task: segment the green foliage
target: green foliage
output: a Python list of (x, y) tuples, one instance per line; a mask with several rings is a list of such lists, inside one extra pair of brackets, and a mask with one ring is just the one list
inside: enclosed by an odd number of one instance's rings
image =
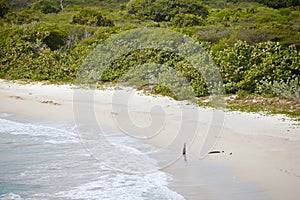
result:
[(196, 0), (135, 0), (127, 3), (127, 10), (129, 14), (134, 15), (141, 19), (148, 19), (156, 21), (156, 22), (169, 21), (178, 14), (191, 14), (202, 17), (204, 19), (208, 16), (208, 11), (206, 7), (202, 5), (202, 3)]
[(0, 2), (0, 18), (4, 18), (4, 16), (8, 13), (9, 9), (9, 7), (7, 3), (2, 0)]
[(247, 19), (251, 17), (255, 14), (256, 10), (253, 8), (249, 7), (245, 9), (246, 8), (241, 7), (237, 7), (237, 8), (216, 9), (212, 10), (211, 13), (211, 19), (211, 23), (221, 23), (228, 26), (231, 23), (237, 23), (243, 20)]
[[(232, 40), (228, 42), (233, 44), (237, 40), (244, 40), (251, 44), (255, 44), (260, 42), (269, 41), (280, 42), (286, 46), (294, 44), (299, 48), (300, 46), (300, 34), (299, 30), (300, 24), (299, 20), (300, 16), (299, 8), (294, 7), (278, 10), (257, 4), (246, 2), (248, 3), (235, 4), (226, 8), (210, 9), (210, 13), (203, 28), (203, 29), (207, 29), (212, 26), (214, 30), (210, 32), (211, 37), (208, 39), (213, 43), (218, 43), (221, 39), (226, 38), (226, 40)], [(207, 40), (206, 37), (202, 37), (198, 37)], [(226, 31), (227, 34), (220, 35)]]
[[(9, 4), (10, 10), (4, 10), (3, 18), (0, 17), (0, 78), (11, 79), (47, 80), (54, 82), (68, 81), (73, 82), (82, 63), (88, 54), (99, 44), (114, 34), (118, 34), (126, 30), (142, 27), (156, 27), (169, 28), (178, 31), (191, 37), (204, 46), (205, 50), (211, 54), (220, 70), (223, 79), (226, 92), (236, 94), (239, 101), (246, 101), (249, 96), (261, 95), (278, 96), (297, 102), (299, 98), (300, 62), (300, 6), (286, 7), (295, 3), (294, 1), (285, 2), (284, 8), (276, 9), (249, 0), (235, 0), (236, 3), (219, 0), (209, 1), (185, 0), (134, 0), (123, 6), (129, 0), (89, 0), (85, 1), (77, 0), (63, 0), (64, 10), (60, 11), (59, 0), (52, 1), (46, 0), (0, 0), (0, 5)], [(122, 56), (108, 66), (101, 77), (95, 77), (100, 81), (119, 82), (126, 81), (141, 88), (151, 89), (151, 92), (170, 96), (176, 99), (188, 99), (193, 91), (196, 96), (200, 97), (208, 95), (213, 83), (207, 83), (203, 77), (208, 76), (213, 77), (215, 73), (208, 68), (199, 71), (183, 58), (176, 54), (158, 49), (142, 49)], [(149, 62), (164, 66), (174, 71), (174, 76), (170, 76), (167, 71), (157, 67), (145, 67)], [(183, 77), (191, 88), (177, 81)], [(153, 74), (157, 80), (157, 84), (150, 85)], [(265, 3), (276, 2), (282, 2), (278, 0), (272, 0)], [(251, 98), (248, 105), (254, 105)], [(157, 40), (164, 39), (158, 34)]]
[(110, 9), (114, 10), (121, 9), (121, 7), (124, 7), (124, 3), (125, 4), (130, 0), (83, 0), (64, 0), (63, 3), (65, 8), (78, 7), (99, 7), (102, 9)]
[(191, 14), (178, 14), (173, 17), (175, 18), (172, 18), (171, 23), (174, 26), (182, 28), (184, 27), (195, 26), (200, 26), (204, 24), (204, 21), (202, 17)]
[(265, 95), (276, 96), (280, 96), (285, 98), (289, 100), (294, 100), (299, 103), (300, 103), (300, 85), (299, 78), (297, 77), (293, 79), (289, 78), (285, 81), (283, 80), (271, 82), (269, 82), (265, 80), (261, 81), (259, 86), (258, 88), (260, 93)]
[(51, 26), (53, 27), (48, 27), (43, 31), (47, 31), (48, 33), (48, 34), (43, 40), (44, 43), (52, 50), (57, 50), (61, 48), (61, 47), (65, 45), (65, 41), (67, 37), (68, 33), (63, 28), (56, 26)]
[(249, 96), (249, 92), (245, 90), (239, 90), (236, 92), (237, 98), (242, 98), (247, 96), (248, 94)]
[[(161, 72), (158, 70), (165, 69), (161, 67), (153, 68), (147, 68), (144, 70), (138, 70), (146, 63), (154, 63), (166, 66), (170, 69), (174, 69), (174, 72), (178, 73), (188, 81), (193, 91), (196, 96), (204, 96), (208, 94), (208, 89), (205, 81), (201, 73), (205, 73), (206, 72), (201, 72), (189, 63), (183, 58), (173, 53), (157, 49), (145, 49), (141, 50), (135, 51), (121, 57), (110, 65), (102, 74), (99, 78), (100, 81), (109, 82), (122, 82), (125, 75), (128, 74), (134, 74), (129, 71), (136, 71), (134, 78), (130, 78), (131, 82), (139, 85), (143, 85), (149, 82), (149, 77), (145, 76), (146, 71), (150, 70), (149, 75), (160, 75), (165, 74), (165, 71)], [(170, 85), (160, 84), (154, 90), (155, 94), (159, 91), (163, 92), (164, 94), (169, 93), (166, 88), (170, 89)], [(183, 92), (179, 91), (181, 92), (176, 92), (171, 96), (178, 99), (182, 99), (183, 97), (187, 98), (187, 95), (180, 95)], [(166, 83), (175, 77), (168, 77), (163, 80), (162, 83)], [(173, 85), (176, 89), (181, 87), (175, 87), (176, 81), (181, 78), (174, 79)], [(136, 77), (141, 77), (137, 79)], [(180, 94), (178, 96), (173, 96)]]
[(29, 6), (34, 0), (3, 0), (7, 3), (8, 3), (11, 8), (16, 9), (28, 8)]
[[(123, 5), (129, 1), (130, 0), (63, 0), (63, 7), (67, 9), (68, 9), (75, 6), (84, 7), (100, 7), (104, 9), (118, 9)], [(6, 2), (14, 9), (25, 9), (29, 8), (31, 4), (41, 0), (3, 0)], [(51, 0), (51, 1), (55, 7), (59, 8), (60, 0)]]
[(294, 6), (300, 6), (300, 2), (297, 0), (287, 0), (289, 1), (285, 0), (254, 0), (257, 2), (268, 6), (274, 8), (282, 8)]
[(231, 48), (225, 49), (222, 51), (215, 52), (215, 60), (220, 67), (221, 72), (225, 86), (227, 92), (233, 93), (239, 90), (245, 90), (250, 93), (257, 92), (261, 81), (265, 80), (269, 82), (282, 81), (286, 82), (288, 78), (292, 77), (294, 78), (300, 76), (300, 59), (299, 61), (300, 52), (296, 50), (295, 46), (291, 46), (287, 48), (282, 47), (279, 43), (273, 42), (264, 42), (254, 45), (250, 45), (245, 42), (239, 41)]
[(55, 2), (54, 2), (50, 0), (39, 0), (32, 3), (31, 8), (35, 10), (39, 10), (45, 14), (52, 13), (56, 13), (60, 12), (60, 8), (58, 2), (59, 1)]
[(104, 17), (103, 16), (100, 11), (99, 9), (87, 8), (81, 9), (79, 13), (74, 15), (72, 21), (72, 23), (77, 24), (95, 26), (114, 26), (112, 20), (110, 20)]
[[(158, 94), (168, 96), (178, 100), (189, 99), (193, 99), (194, 96), (193, 89), (189, 84), (189, 83), (183, 75), (183, 74), (171, 67), (171, 66), (153, 63), (146, 63), (141, 65), (131, 67), (131, 69), (127, 70), (126, 69), (126, 73), (122, 74), (122, 77), (118, 78), (118, 82), (120, 82), (126, 85), (133, 86), (140, 88), (148, 88), (149, 91), (155, 94)], [(151, 52), (150, 48), (148, 51)]]
[(51, 51), (44, 42), (51, 33), (46, 27), (31, 25), (21, 28), (7, 28), (1, 31), (1, 42), (0, 51), (1, 55), (0, 62), (0, 77), (8, 79), (29, 79), (38, 81), (42, 80), (59, 81), (71, 81), (76, 75), (76, 68), (74, 56), (70, 55), (67, 55), (67, 52)]
[[(300, 4), (300, 2), (297, 0), (251, 0), (250, 2), (258, 2), (258, 3), (266, 5), (273, 8), (284, 8), (294, 6), (299, 6)], [(226, 1), (236, 3), (243, 2), (248, 2), (250, 1), (248, 0), (228, 0)]]
[(15, 24), (19, 25), (33, 23), (31, 22), (36, 22), (40, 21), (40, 13), (37, 12), (33, 10), (23, 10), (25, 11), (15, 12), (11, 12), (6, 15), (6, 22), (8, 22), (10, 24)]

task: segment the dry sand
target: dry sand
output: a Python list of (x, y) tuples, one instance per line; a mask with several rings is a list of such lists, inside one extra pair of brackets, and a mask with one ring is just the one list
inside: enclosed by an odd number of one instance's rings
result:
[[(242, 180), (256, 185), (271, 199), (283, 199), (296, 200), (300, 199), (300, 126), (286, 117), (284, 121), (282, 116), (265, 116), (258, 114), (254, 114), (235, 112), (225, 112), (223, 118), (216, 121), (212, 120), (217, 111), (212, 109), (199, 108), (184, 102), (178, 102), (165, 97), (156, 97), (143, 95), (127, 88), (117, 91), (111, 89), (94, 91), (74, 89), (71, 85), (44, 85), (40, 83), (32, 84), (21, 84), (0, 80), (0, 112), (13, 113), (31, 120), (46, 121), (74, 121), (73, 109), (91, 107), (98, 123), (112, 129), (119, 129), (129, 134), (133, 137), (139, 137), (142, 129), (144, 142), (149, 143), (172, 153), (176, 156), (180, 156), (184, 142), (188, 142), (188, 162), (178, 162), (164, 170), (175, 175), (175, 181), (181, 179), (181, 183), (173, 186), (175, 190), (189, 195), (197, 199), (198, 188), (191, 189), (187, 192), (182, 186), (189, 183), (188, 177), (205, 180), (198, 171), (202, 168), (209, 168), (210, 164), (229, 170), (228, 174), (233, 179)], [(213, 136), (218, 143), (211, 150), (221, 150), (225, 153), (210, 154), (199, 164), (200, 153), (203, 148), (202, 143), (207, 133), (210, 128), (216, 131)], [(163, 160), (161, 166), (169, 164), (169, 160)], [(202, 199), (209, 199), (210, 194), (202, 195)], [(91, 98), (84, 98), (85, 94), (91, 94)], [(82, 117), (77, 113), (74, 117), (78, 119)], [(220, 174), (211, 170), (210, 174)], [(163, 127), (157, 131), (156, 127)], [(218, 134), (219, 127), (222, 132)], [(155, 125), (151, 128), (151, 122)], [(190, 175), (186, 174), (190, 169)], [(214, 177), (218, 182), (218, 176)], [(246, 196), (250, 194), (241, 194)]]

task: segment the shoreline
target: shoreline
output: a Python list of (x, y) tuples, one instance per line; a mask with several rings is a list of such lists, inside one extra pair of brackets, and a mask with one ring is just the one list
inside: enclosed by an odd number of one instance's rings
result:
[[(209, 155), (203, 162), (215, 166), (221, 166), (222, 169), (228, 169), (228, 178), (245, 181), (258, 186), (272, 199), (298, 199), (300, 196), (300, 191), (297, 190), (297, 186), (300, 185), (300, 128), (288, 120), (283, 121), (277, 116), (265, 116), (257, 114), (238, 112), (227, 112), (225, 115), (225, 120), (222, 133), (214, 149), (219, 150), (224, 150), (224, 153), (213, 155)], [(40, 121), (74, 121), (73, 110), (74, 106), (73, 101), (73, 90), (71, 85), (43, 85), (39, 83), (21, 85), (16, 83), (0, 80), (0, 97), (1, 101), (0, 112), (12, 113)], [(132, 112), (130, 116), (134, 119), (138, 126), (143, 126), (148, 125), (150, 109), (153, 105), (162, 105), (166, 113), (167, 121), (164, 129), (158, 138), (150, 140), (146, 142), (159, 148), (164, 147), (169, 140), (173, 138), (173, 143), (167, 148), (177, 155), (181, 153), (183, 142), (194, 135), (189, 136), (178, 134), (175, 137), (169, 134), (173, 132), (179, 127), (175, 124), (178, 120), (177, 115), (180, 114), (176, 109), (186, 106), (190, 108), (188, 105), (184, 105), (165, 97), (153, 97), (139, 94), (139, 98), (135, 98), (137, 94), (133, 94), (131, 98), (132, 104), (129, 105)], [(110, 128), (117, 130), (116, 121), (117, 117), (114, 112), (119, 107), (112, 107), (113, 90), (97, 90), (94, 95), (96, 114), (96, 119)], [(193, 166), (190, 170), (193, 175), (197, 172), (199, 165), (197, 158), (199, 144), (201, 138), (196, 137), (194, 143), (188, 149), (189, 162)], [(185, 169), (182, 161), (175, 169), (165, 170), (174, 176), (175, 184), (171, 188), (179, 189), (176, 185), (176, 180), (180, 180), (185, 175), (176, 175), (181, 169)], [(199, 118), (201, 131), (205, 130), (209, 124), (210, 110), (199, 108), (207, 117)], [(183, 193), (193, 193), (193, 190), (183, 189)], [(192, 123), (190, 119), (186, 119), (187, 123)]]

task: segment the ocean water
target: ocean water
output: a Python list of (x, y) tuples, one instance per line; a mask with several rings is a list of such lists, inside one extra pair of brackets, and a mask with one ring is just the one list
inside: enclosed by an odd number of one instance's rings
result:
[[(117, 133), (111, 134), (107, 138), (117, 147), (119, 155), (115, 157), (114, 151), (102, 155), (97, 159), (89, 152), (78, 136), (74, 124), (70, 123), (45, 123), (23, 122), (20, 120), (14, 120), (13, 116), (1, 112), (0, 119), (0, 200), (11, 199), (128, 199), (132, 200), (137, 199), (184, 199), (183, 196), (168, 188), (168, 183), (172, 181), (172, 177), (159, 169), (157, 162), (153, 159), (142, 153), (142, 150), (154, 148)], [(133, 164), (138, 169), (147, 169), (144, 174), (142, 170), (137, 173), (131, 173), (133, 169)], [(102, 146), (101, 141), (97, 141), (98, 146)], [(118, 162), (119, 157), (124, 157), (122, 161)], [(130, 164), (124, 166), (125, 161)], [(129, 170), (117, 170), (120, 169), (126, 169), (127, 166)], [(114, 167), (109, 167), (112, 162)], [(137, 156), (142, 160), (137, 160)]]

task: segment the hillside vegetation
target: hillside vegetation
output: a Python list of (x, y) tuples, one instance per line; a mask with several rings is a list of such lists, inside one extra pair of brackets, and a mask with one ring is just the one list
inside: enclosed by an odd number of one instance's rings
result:
[[(240, 100), (244, 98), (246, 102), (250, 98), (255, 104), (246, 105), (250, 108), (254, 106), (264, 110), (266, 106), (259, 107), (255, 98), (271, 98), (282, 102), (274, 106), (279, 109), (266, 109), (275, 113), (285, 113), (300, 117), (300, 3), (296, 0), (285, 1), (279, 0), (202, 0), (94, 0), (83, 1), (79, 0), (0, 0), (0, 78), (12, 80), (48, 81), (56, 83), (63, 82), (73, 83), (85, 58), (96, 46), (110, 37), (126, 30), (142, 27), (160, 27), (174, 30), (189, 36), (202, 45), (212, 57), (221, 72), (226, 93)], [(199, 73), (193, 70), (189, 63), (183, 58), (175, 54), (158, 49), (145, 49), (125, 55), (110, 65), (108, 70), (100, 77), (93, 77), (93, 81), (102, 82), (117, 82), (125, 72), (146, 62), (165, 64), (179, 71), (190, 81), (196, 95), (200, 99), (205, 98), (209, 93), (206, 83)], [(158, 85), (153, 90), (157, 93), (170, 95), (165, 88)], [(235, 109), (243, 107), (243, 103), (233, 104), (227, 104)], [(180, 99), (185, 97), (174, 97)]]

